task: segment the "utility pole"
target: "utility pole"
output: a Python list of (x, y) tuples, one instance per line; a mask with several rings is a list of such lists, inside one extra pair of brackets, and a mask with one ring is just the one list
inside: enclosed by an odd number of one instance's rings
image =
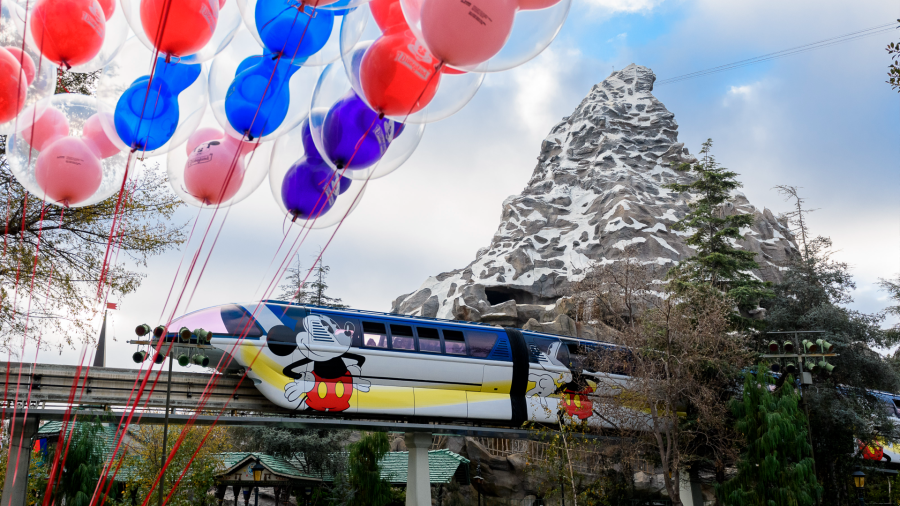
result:
[(161, 471), (158, 489), (158, 506), (162, 506), (163, 502), (163, 494), (165, 478), (164, 475), (164, 471), (167, 454), (167, 443), (169, 416), (172, 376), (173, 360), (171, 356), (168, 356), (168, 374), (166, 402), (165, 409), (164, 426), (161, 462)]

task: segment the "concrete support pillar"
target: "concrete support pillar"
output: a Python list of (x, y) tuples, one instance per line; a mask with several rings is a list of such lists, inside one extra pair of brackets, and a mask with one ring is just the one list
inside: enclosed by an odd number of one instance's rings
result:
[[(18, 414), (11, 422), (13, 426), (13, 436), (10, 451), (10, 460), (8, 461), (6, 474), (0, 506), (25, 506), (27, 494), (27, 480), (30, 463), (32, 439), (38, 428), (38, 419), (33, 416), (24, 417)], [(18, 454), (18, 470), (16, 473), (16, 458)]]
[(691, 481), (687, 472), (682, 470), (679, 491), (679, 496), (684, 506), (703, 506), (704, 499), (702, 494), (701, 483), (696, 483)]
[(406, 497), (406, 506), (432, 506), (431, 498), (430, 479), (428, 459), (428, 452), (432, 443), (432, 435), (428, 433), (406, 433), (404, 437), (405, 444), (408, 450), (408, 471)]

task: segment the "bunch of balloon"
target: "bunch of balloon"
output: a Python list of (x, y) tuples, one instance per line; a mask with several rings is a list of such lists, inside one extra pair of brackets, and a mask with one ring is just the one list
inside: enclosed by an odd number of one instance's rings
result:
[[(342, 171), (337, 171), (324, 161), (312, 140), (308, 121), (304, 119), (299, 125), (275, 141), (270, 160), (269, 179), (272, 195), (282, 211), (294, 223), (308, 228), (319, 229), (335, 226), (357, 207), (361, 200), (365, 190), (365, 184), (342, 176)], [(298, 147), (302, 147), (302, 151), (298, 157)]]
[(164, 56), (167, 62), (173, 60), (182, 63), (200, 63), (212, 59), (228, 46), (241, 24), (241, 16), (235, 0), (121, 0), (122, 9), (127, 20), (137, 39), (147, 48), (158, 52)]
[(353, 89), (345, 71), (340, 64), (335, 63), (326, 67), (319, 79), (311, 101), (309, 121), (311, 134), (314, 143), (325, 162), (347, 178), (365, 180), (379, 178), (395, 170), (410, 157), (418, 145), (424, 132), (424, 124), (403, 124), (385, 117), (368, 106)]
[(97, 95), (104, 113), (101, 118), (104, 129), (115, 144), (124, 150), (142, 151), (142, 156), (151, 156), (164, 153), (184, 143), (198, 126), (203, 115), (207, 100), (207, 72), (204, 64), (193, 64), (168, 61), (161, 55), (154, 57), (154, 52), (146, 48), (135, 38), (126, 43), (121, 55), (101, 73), (98, 83)]
[(167, 155), (167, 170), (169, 183), (176, 194), (186, 203), (199, 207), (227, 207), (243, 200), (259, 187), (266, 176), (273, 142), (261, 143), (259, 139), (252, 142), (245, 142), (223, 131), (207, 107), (201, 125), (188, 139), (185, 146), (169, 151)]
[(572, 0), (468, 0), (464, 2), (457, 0), (400, 0), (403, 13), (410, 30), (427, 48), (431, 54), (443, 63), (457, 69), (473, 72), (494, 72), (506, 70), (527, 62), (542, 52), (557, 35), (567, 16)]
[(466, 73), (438, 63), (415, 38), (403, 19), (399, 0), (375, 0), (347, 15), (341, 31), (341, 42), (344, 67), (354, 91), (374, 110), (384, 113), (387, 117), (403, 123), (427, 123), (444, 119), (462, 109), (475, 95), (484, 79), (484, 73)]
[(124, 14), (117, 7), (115, 0), (38, 0), (28, 11), (21, 9), (19, 18), (29, 44), (47, 59), (67, 70), (82, 73), (91, 72), (103, 68), (114, 59), (128, 35), (129, 29)]
[[(57, 81), (57, 66), (44, 58), (30, 44), (26, 44), (22, 34), (24, 30), (24, 8), (13, 2), (0, 2), (0, 135), (7, 135), (23, 130), (44, 111), (35, 107), (44, 98), (54, 93)], [(31, 120), (19, 117), (28, 114)]]
[(295, 127), (307, 115), (311, 94), (316, 82), (316, 75), (313, 70), (290, 64), (289, 59), (264, 52), (247, 30), (241, 30), (231, 45), (213, 61), (210, 73), (210, 103), (213, 113), (221, 128), (231, 136), (252, 141), (274, 139)]
[(338, 37), (340, 28), (340, 22), (347, 9), (333, 10), (325, 1), (304, 3), (296, 0), (239, 0), (239, 6), (245, 25), (252, 36), (266, 51), (290, 64), (308, 66), (321, 66), (335, 61), (340, 57)]
[(79, 207), (97, 203), (117, 193), (121, 188), (126, 172), (126, 157), (106, 134), (101, 124), (101, 116), (96, 99), (81, 94), (58, 94), (46, 99), (40, 115), (23, 130), (9, 136), (7, 146), (7, 157), (12, 173), (28, 191), (51, 203), (67, 207)]

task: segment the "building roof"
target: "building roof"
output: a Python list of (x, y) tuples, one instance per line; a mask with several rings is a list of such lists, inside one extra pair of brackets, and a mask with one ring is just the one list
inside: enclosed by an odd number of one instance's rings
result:
[[(217, 474), (221, 476), (232, 473), (238, 468), (253, 463), (258, 458), (261, 464), (271, 472), (291, 479), (332, 482), (334, 477), (326, 473), (313, 475), (303, 474), (301, 461), (302, 455), (290, 460), (261, 453), (245, 452), (229, 452), (220, 454), (224, 469)], [(432, 484), (440, 484), (450, 482), (461, 464), (469, 465), (469, 460), (447, 449), (428, 451), (430, 480)], [(388, 452), (381, 462), (381, 477), (393, 484), (407, 484), (408, 452)]]

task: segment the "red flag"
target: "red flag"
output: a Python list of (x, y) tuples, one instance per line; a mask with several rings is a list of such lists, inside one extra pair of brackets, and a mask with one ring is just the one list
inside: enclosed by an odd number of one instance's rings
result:
[(117, 310), (118, 308), (118, 303), (108, 302), (107, 303), (107, 309)]

